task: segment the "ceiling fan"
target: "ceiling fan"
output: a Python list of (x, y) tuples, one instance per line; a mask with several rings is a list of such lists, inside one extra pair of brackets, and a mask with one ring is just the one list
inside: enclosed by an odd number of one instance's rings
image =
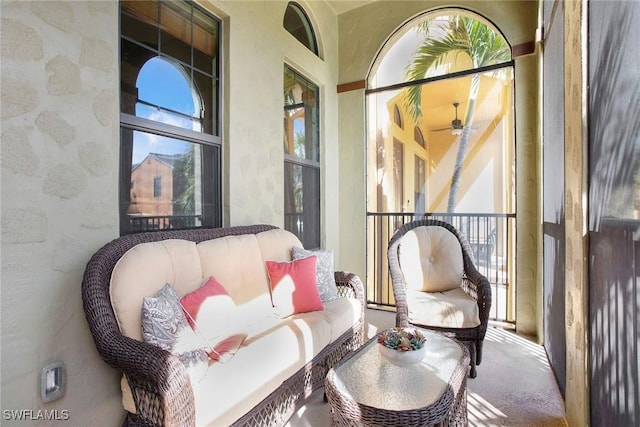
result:
[(460, 135), (464, 127), (461, 120), (457, 117), (457, 108), (459, 107), (460, 103), (454, 100), (453, 105), (455, 109), (455, 118), (451, 121), (451, 125), (445, 128), (434, 129), (433, 131), (439, 131), (450, 130), (451, 134), (456, 135)]

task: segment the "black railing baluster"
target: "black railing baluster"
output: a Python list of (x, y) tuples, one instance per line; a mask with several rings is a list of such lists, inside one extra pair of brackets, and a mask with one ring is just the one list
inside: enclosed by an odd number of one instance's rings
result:
[(192, 228), (198, 226), (198, 223), (202, 223), (202, 215), (174, 215), (152, 216), (146, 216), (136, 215), (129, 217), (130, 231), (136, 232), (173, 229)]

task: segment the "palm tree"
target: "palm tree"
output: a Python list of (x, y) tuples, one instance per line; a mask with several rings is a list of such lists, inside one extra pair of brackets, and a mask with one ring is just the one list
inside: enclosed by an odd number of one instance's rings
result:
[[(425, 38), (421, 45), (416, 49), (412, 62), (408, 65), (406, 73), (408, 80), (413, 81), (423, 79), (429, 70), (439, 66), (451, 54), (466, 54), (471, 58), (474, 69), (511, 60), (511, 50), (501, 35), (479, 20), (463, 16), (455, 16), (449, 21), (449, 25), (442, 37), (430, 37), (430, 29), (434, 27), (432, 19), (420, 24), (417, 28), (425, 34)], [(470, 132), (474, 117), (475, 106), (480, 84), (480, 74), (476, 73), (471, 75), (471, 81), (466, 114), (463, 129), (459, 139), (459, 146), (453, 172), (447, 207), (447, 212), (451, 213), (455, 211), (456, 201), (466, 150), (468, 145)], [(421, 85), (416, 85), (408, 88), (406, 100), (408, 109), (417, 123), (422, 114), (421, 105)]]

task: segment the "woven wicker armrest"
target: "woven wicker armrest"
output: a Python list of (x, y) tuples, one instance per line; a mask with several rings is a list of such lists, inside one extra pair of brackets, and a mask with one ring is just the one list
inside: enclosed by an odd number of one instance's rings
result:
[(336, 284), (338, 287), (338, 292), (341, 297), (352, 297), (357, 298), (364, 306), (364, 287), (359, 277), (353, 273), (342, 271), (337, 271), (334, 273)]
[[(365, 298), (363, 282), (356, 274), (344, 271), (336, 271), (334, 274), (338, 291), (340, 297), (356, 297), (360, 303), (361, 310), (360, 317), (360, 324), (362, 328), (364, 328)], [(362, 329), (359, 334), (362, 336), (364, 329)]]
[(95, 341), (102, 357), (109, 365), (125, 374), (133, 395), (137, 413), (141, 418), (154, 421), (156, 425), (193, 425), (194, 403), (192, 386), (186, 369), (182, 362), (174, 355), (156, 346), (130, 338), (112, 330), (109, 334), (97, 334)]
[[(468, 265), (465, 273), (465, 277), (463, 281), (462, 288), (466, 293), (477, 301), (481, 323), (486, 325), (492, 300), (490, 283), (487, 278), (480, 273), (474, 266)], [(484, 331), (481, 336), (484, 337)]]
[(126, 236), (106, 245), (94, 254), (87, 265), (82, 285), (83, 306), (90, 330), (99, 353), (106, 363), (126, 375), (133, 395), (137, 414), (141, 419), (150, 420), (157, 425), (194, 425), (193, 391), (185, 368), (178, 358), (156, 346), (124, 336), (120, 330), (111, 305), (109, 290), (110, 277), (113, 267), (122, 254), (136, 243), (141, 236)]
[[(137, 413), (142, 419), (151, 420), (157, 425), (173, 425), (190, 426), (195, 425), (194, 412), (194, 401), (193, 390), (189, 376), (183, 363), (174, 355), (153, 345), (123, 337), (127, 340), (133, 341), (133, 345), (128, 348), (130, 352), (128, 358), (120, 355), (109, 364), (122, 371), (126, 376), (133, 395)], [(137, 367), (130, 366), (131, 363), (136, 363)]]

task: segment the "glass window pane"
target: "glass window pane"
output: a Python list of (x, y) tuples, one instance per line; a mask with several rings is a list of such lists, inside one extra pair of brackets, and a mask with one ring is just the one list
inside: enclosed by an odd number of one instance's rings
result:
[(284, 81), (284, 97), (285, 101), (284, 114), (284, 149), (285, 153), (304, 159), (319, 162), (318, 104), (318, 87), (285, 66)]
[(285, 229), (297, 235), (303, 244), (305, 248), (320, 248), (320, 170), (316, 168), (285, 162)]
[(188, 65), (192, 65), (191, 56), (192, 32), (191, 21), (191, 6), (185, 2), (162, 2), (160, 12), (160, 25), (161, 45), (160, 50), (164, 53), (183, 62)]
[(156, 56), (156, 53), (150, 50), (123, 39), (121, 43), (121, 112), (133, 115), (135, 115), (136, 104), (138, 100), (138, 94), (137, 79), (141, 69), (147, 61)]
[(194, 24), (193, 31), (193, 66), (198, 69), (217, 78), (218, 42), (218, 22), (213, 20), (198, 9), (194, 8), (193, 13)]
[[(221, 226), (221, 147), (217, 144), (211, 144), (209, 138), (198, 143), (198, 132), (213, 134), (218, 132), (218, 72), (216, 63), (219, 21), (198, 8), (190, 1), (121, 1), (121, 112), (146, 120), (132, 119), (125, 114), (121, 130), (120, 201), (121, 234), (152, 229)], [(176, 127), (197, 132), (190, 141), (182, 140)], [(201, 70), (193, 68), (193, 52), (197, 52), (197, 65)]]
[[(369, 139), (375, 147), (369, 154), (369, 192), (380, 196), (369, 198), (371, 212), (393, 212), (399, 209), (398, 201), (421, 209), (424, 197), (424, 210), (432, 212), (483, 213), (512, 213), (515, 209), (515, 184), (513, 170), (515, 158), (513, 101), (513, 68), (507, 67), (502, 69), (432, 82), (403, 89), (385, 91), (372, 94), (367, 97), (370, 124)], [(396, 180), (409, 181), (402, 177), (397, 177), (391, 172), (398, 169), (398, 141), (402, 146), (406, 157), (418, 154), (425, 157), (425, 188), (404, 189)], [(419, 94), (421, 116), (415, 120), (410, 106), (405, 101), (409, 90), (417, 90)], [(404, 130), (394, 123), (396, 105), (407, 122)], [(424, 137), (422, 141), (414, 136), (419, 132)], [(414, 201), (405, 197), (413, 192)], [(452, 211), (449, 206), (450, 198), (455, 207)], [(458, 157), (461, 145), (465, 151)], [(455, 178), (456, 186), (451, 185)]]
[(144, 44), (153, 49), (158, 49), (158, 33), (157, 29), (158, 9), (158, 3), (155, 1), (121, 1), (121, 8), (122, 12), (121, 19), (121, 35)]
[(379, 88), (403, 82), (408, 82), (508, 62), (512, 59), (510, 46), (498, 31), (488, 22), (481, 20), (470, 12), (468, 15), (458, 9), (452, 10), (443, 9), (439, 12), (431, 13), (420, 21), (416, 21), (414, 25), (406, 26), (393, 35), (388, 43), (389, 51), (376, 65), (368, 82), (370, 88)]
[(425, 160), (415, 155), (414, 174), (414, 212), (419, 213), (425, 213), (426, 191), (425, 168)]
[(136, 116), (200, 132), (202, 127), (202, 121), (200, 115), (201, 110), (200, 106), (201, 100), (199, 96), (195, 96), (190, 83), (190, 77), (181, 65), (156, 57), (148, 61), (140, 71), (136, 85), (138, 89), (138, 100), (136, 106)]
[(306, 47), (317, 55), (318, 53), (315, 36), (312, 25), (302, 8), (298, 5), (294, 3), (289, 3), (285, 12), (283, 23), (284, 28)]
[(217, 157), (217, 148), (134, 130), (122, 128), (122, 139), (125, 144), (123, 152), (130, 152), (129, 160), (123, 157), (121, 181), (125, 191), (120, 193), (126, 195), (122, 201), (129, 231), (139, 231), (153, 229), (196, 227), (213, 224), (217, 215), (217, 207), (215, 201), (219, 186), (214, 183), (213, 174), (216, 164), (210, 160)]
[[(198, 113), (201, 115), (201, 119), (202, 126), (201, 131), (208, 134), (217, 135), (219, 134), (218, 122), (218, 107), (216, 94), (218, 93), (218, 89), (216, 85), (217, 81), (201, 73), (194, 71), (193, 77), (194, 79), (196, 90), (200, 97), (200, 107), (202, 110)], [(198, 115), (197, 110), (195, 115)]]

